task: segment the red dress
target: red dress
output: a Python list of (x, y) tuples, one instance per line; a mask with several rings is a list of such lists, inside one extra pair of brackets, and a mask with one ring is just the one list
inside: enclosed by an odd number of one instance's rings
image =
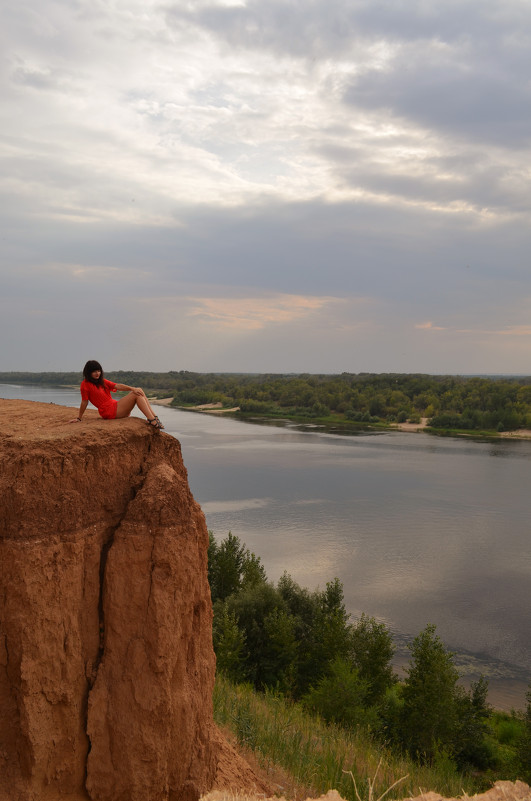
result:
[(82, 400), (91, 402), (98, 410), (101, 417), (105, 419), (114, 419), (116, 415), (117, 401), (110, 397), (110, 392), (116, 391), (116, 384), (104, 378), (104, 387), (92, 383), (85, 380), (82, 381), (80, 388)]

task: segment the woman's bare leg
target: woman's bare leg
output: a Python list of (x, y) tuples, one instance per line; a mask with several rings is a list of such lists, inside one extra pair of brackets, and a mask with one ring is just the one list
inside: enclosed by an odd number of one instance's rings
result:
[(116, 414), (116, 418), (121, 418), (128, 417), (133, 409), (136, 405), (136, 396), (131, 392), (117, 400)]
[(156, 416), (143, 392), (141, 395), (131, 392), (117, 401), (116, 418), (121, 418), (128, 417), (135, 406), (136, 405), (149, 421), (157, 417)]

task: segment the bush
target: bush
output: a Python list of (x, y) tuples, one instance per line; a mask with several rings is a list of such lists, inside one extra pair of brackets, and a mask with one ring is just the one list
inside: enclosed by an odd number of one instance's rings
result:
[(278, 409), (273, 403), (250, 399), (245, 400), (240, 400), (239, 403), (240, 411), (245, 413), (268, 414)]
[(352, 727), (366, 720), (365, 709), (367, 705), (369, 682), (361, 678), (358, 670), (341, 657), (337, 657), (330, 665), (327, 675), (322, 677), (316, 686), (311, 688), (303, 700), (303, 704), (306, 708), (319, 714), (324, 720)]
[(357, 422), (361, 422), (363, 417), (363, 412), (354, 409), (350, 409), (345, 412), (345, 417), (349, 420)]
[(521, 739), (523, 731), (522, 722), (513, 716), (502, 715), (495, 715), (493, 722), (493, 727), (495, 729), (497, 740), (503, 745), (507, 745), (514, 746), (518, 744)]

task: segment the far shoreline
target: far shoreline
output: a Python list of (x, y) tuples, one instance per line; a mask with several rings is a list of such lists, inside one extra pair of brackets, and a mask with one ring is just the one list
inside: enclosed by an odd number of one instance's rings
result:
[[(480, 431), (435, 429), (428, 426), (428, 418), (422, 417), (420, 423), (412, 423), (408, 422), (383, 424), (376, 426), (354, 427), (348, 425), (348, 421), (338, 421), (335, 425), (339, 427), (344, 425), (344, 430), (348, 429), (350, 433), (361, 433), (365, 431), (372, 431), (389, 432), (396, 431), (408, 433), (426, 433), (438, 436), (450, 436), (474, 438), (505, 439), (531, 440), (531, 429), (517, 429), (513, 431)], [(190, 412), (214, 415), (232, 414), (239, 419), (271, 422), (283, 419), (301, 425), (307, 425), (324, 428), (329, 430), (334, 427), (328, 422), (291, 417), (286, 414), (282, 419), (276, 416), (258, 415), (245, 415), (240, 412), (240, 407), (223, 408), (221, 403), (210, 403), (191, 406), (173, 405), (173, 396), (164, 398), (150, 398), (150, 404), (164, 406)]]

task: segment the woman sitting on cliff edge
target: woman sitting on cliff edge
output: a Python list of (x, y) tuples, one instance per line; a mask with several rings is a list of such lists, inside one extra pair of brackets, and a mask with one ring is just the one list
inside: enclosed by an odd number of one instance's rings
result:
[[(116, 383), (106, 379), (101, 365), (96, 360), (88, 360), (83, 370), (84, 379), (80, 386), (82, 400), (80, 405), (78, 417), (71, 421), (73, 423), (81, 421), (89, 401), (97, 408), (101, 417), (105, 419), (116, 419), (128, 417), (136, 405), (146, 417), (148, 422), (153, 428), (160, 429), (164, 428), (160, 420), (154, 413), (148, 401), (143, 389)], [(113, 400), (110, 393), (118, 390), (129, 392), (125, 396), (117, 400)]]

